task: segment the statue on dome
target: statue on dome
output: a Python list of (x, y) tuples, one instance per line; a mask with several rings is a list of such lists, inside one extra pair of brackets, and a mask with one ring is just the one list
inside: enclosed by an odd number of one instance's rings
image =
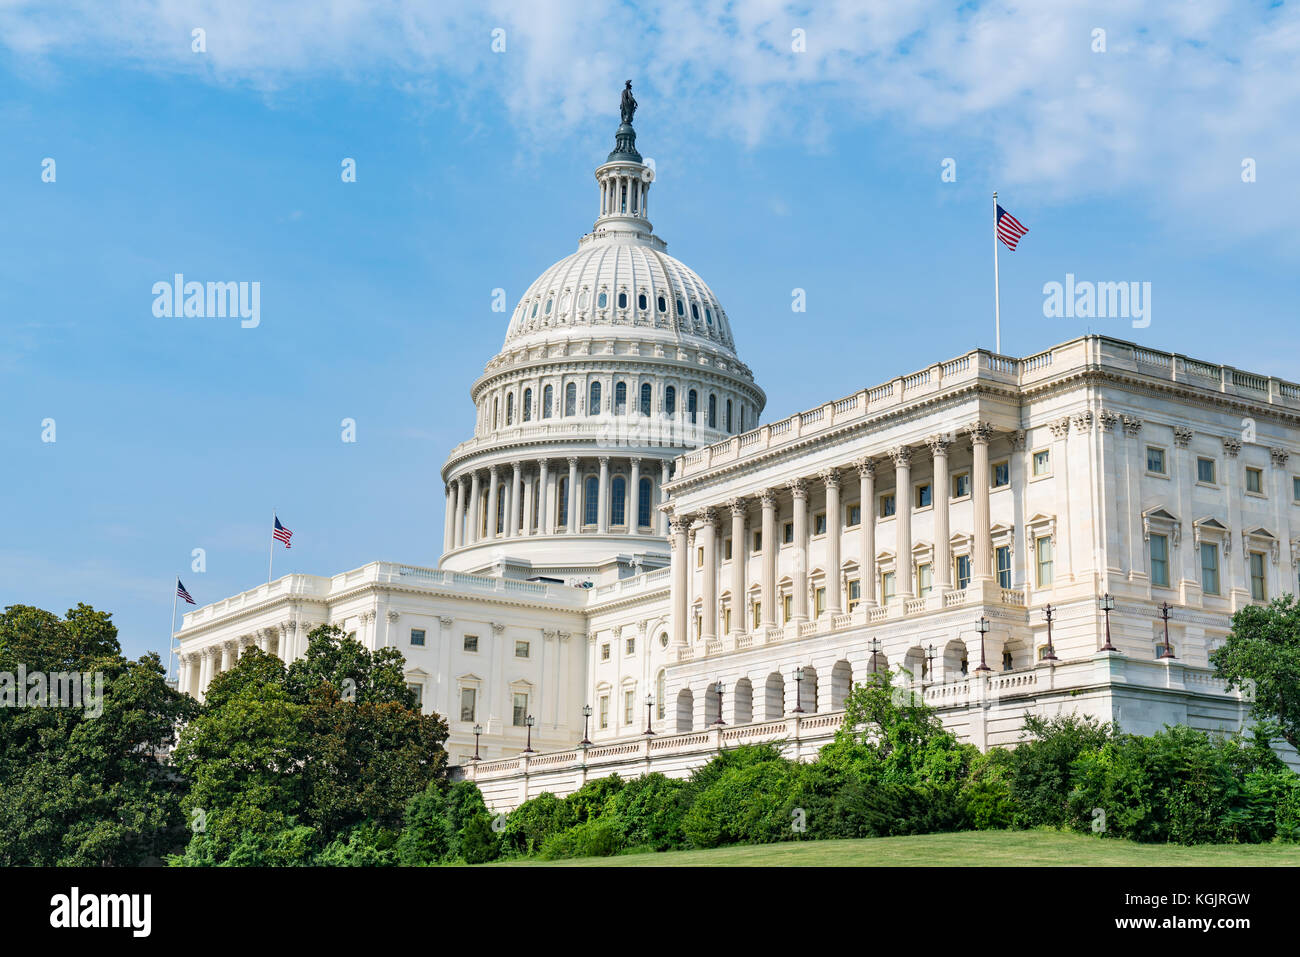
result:
[(620, 109), (622, 122), (630, 125), (638, 105), (631, 91), (631, 82), (630, 78), (626, 83), (624, 90), (622, 91)]

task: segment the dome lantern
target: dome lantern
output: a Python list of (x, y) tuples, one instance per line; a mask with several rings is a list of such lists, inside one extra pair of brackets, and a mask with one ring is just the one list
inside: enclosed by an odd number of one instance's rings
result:
[(647, 238), (653, 234), (653, 228), (647, 217), (648, 192), (654, 177), (654, 170), (644, 162), (635, 145), (636, 134), (631, 122), (638, 104), (631, 94), (631, 81), (627, 80), (620, 106), (621, 122), (616, 132), (615, 148), (595, 173), (600, 193), (599, 215), (593, 231), (604, 235), (634, 233), (640, 238)]

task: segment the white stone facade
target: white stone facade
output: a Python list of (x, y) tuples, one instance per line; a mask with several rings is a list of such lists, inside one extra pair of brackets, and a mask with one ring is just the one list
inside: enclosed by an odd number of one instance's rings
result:
[[(809, 758), (828, 739), (849, 688), (880, 669), (938, 708), (949, 726), (981, 747), (1016, 742), (1027, 713), (1083, 712), (1147, 733), (1171, 722), (1227, 732), (1242, 725), (1248, 704), (1212, 679), (1207, 656), (1227, 636), (1233, 611), (1296, 589), (1300, 556), (1300, 389), (1299, 385), (1099, 336), (1080, 337), (1023, 360), (977, 350), (756, 428), (766, 398), (736, 354), (729, 319), (700, 277), (667, 256), (645, 217), (650, 171), (625, 149), (598, 170), (600, 218), (577, 252), (542, 274), (515, 308), (504, 348), (474, 385), (475, 435), (448, 456), (445, 551), (437, 570), (377, 562), (329, 579), (294, 574), (186, 615), (180, 637), (180, 687), (198, 697), (249, 643), (292, 661), (314, 623), (337, 622), (370, 648), (399, 647), (424, 708), (448, 717), (450, 754), (502, 809), (543, 788), (566, 794), (592, 775), (658, 769), (682, 775), (730, 742), (793, 738), (792, 753)], [(1112, 596), (1109, 651), (1100, 596)]]

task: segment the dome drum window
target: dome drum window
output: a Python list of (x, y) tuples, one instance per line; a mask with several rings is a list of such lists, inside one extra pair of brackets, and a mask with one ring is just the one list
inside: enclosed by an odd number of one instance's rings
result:
[(626, 309), (628, 304), (628, 299), (626, 291), (620, 291), (618, 295), (618, 309)]
[(597, 307), (601, 309), (606, 309), (608, 301), (607, 293), (602, 290), (599, 294), (597, 300)]
[(645, 293), (641, 292), (638, 296), (638, 309), (641, 311), (646, 311), (648, 307), (648, 299)]
[(658, 311), (662, 313), (667, 312), (667, 302), (664, 296), (660, 295), (657, 300)]

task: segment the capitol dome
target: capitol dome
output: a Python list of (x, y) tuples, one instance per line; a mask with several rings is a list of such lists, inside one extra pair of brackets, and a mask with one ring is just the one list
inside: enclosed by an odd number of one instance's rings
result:
[(736, 353), (730, 321), (717, 297), (697, 273), (669, 254), (648, 220), (648, 199), (655, 172), (637, 152), (631, 119), (637, 105), (626, 89), (615, 147), (595, 173), (599, 194), (598, 217), (575, 251), (546, 269), (527, 289), (513, 311), (502, 348), (470, 389), (476, 412), (474, 437), (453, 449), (444, 467), (448, 518), (442, 565), (453, 569), (527, 578), (552, 578), (583, 583), (668, 564), (667, 522), (659, 507), (675, 456), (757, 426), (766, 397)]

